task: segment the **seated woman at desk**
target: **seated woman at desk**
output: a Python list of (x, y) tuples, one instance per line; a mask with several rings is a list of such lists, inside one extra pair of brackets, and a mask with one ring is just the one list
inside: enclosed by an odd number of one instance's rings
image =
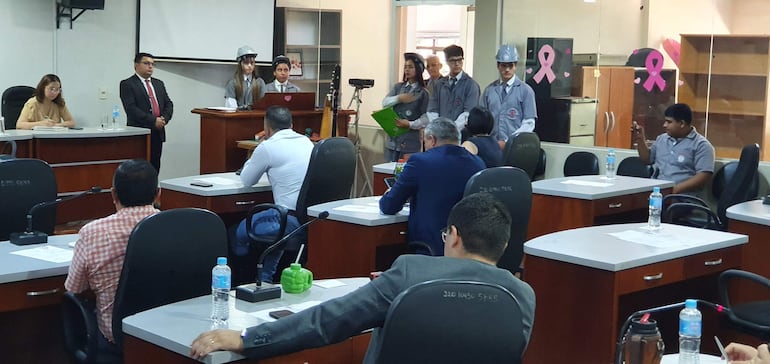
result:
[(471, 153), (480, 157), (484, 162), (487, 168), (498, 167), (502, 165), (502, 151), (495, 137), (490, 135), (494, 127), (494, 117), (488, 109), (481, 107), (475, 107), (469, 111), (468, 121), (465, 130), (470, 137), (462, 143), (462, 146)]
[(248, 46), (243, 46), (238, 49), (236, 58), (238, 65), (233, 78), (227, 82), (225, 89), (225, 106), (228, 107), (242, 109), (248, 109), (252, 106), (254, 99), (254, 95), (258, 95), (259, 100), (263, 97), (265, 92), (265, 81), (256, 74), (256, 65), (255, 61), (257, 53), (254, 49)]
[(273, 74), (276, 80), (266, 85), (266, 92), (278, 92), (282, 93), (297, 92), (301, 92), (300, 88), (289, 81), (290, 69), (290, 59), (282, 54), (274, 58), (272, 65), (273, 67)]
[(51, 127), (55, 126), (68, 127), (74, 127), (75, 123), (72, 116), (66, 106), (62, 95), (61, 82), (58, 76), (51, 74), (46, 74), (39, 82), (33, 96), (25, 104), (16, 123), (16, 129), (32, 129), (37, 126), (44, 126)]

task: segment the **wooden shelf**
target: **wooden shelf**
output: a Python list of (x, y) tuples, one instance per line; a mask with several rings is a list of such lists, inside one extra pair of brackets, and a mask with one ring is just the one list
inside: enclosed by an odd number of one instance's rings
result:
[[(721, 72), (711, 72), (711, 75), (723, 76), (750, 77), (758, 77), (765, 78), (769, 76), (766, 74), (753, 72), (741, 70), (728, 70)], [(708, 69), (699, 70), (681, 69), (680, 67), (680, 73), (685, 74), (703, 75), (705, 76), (709, 75)]]

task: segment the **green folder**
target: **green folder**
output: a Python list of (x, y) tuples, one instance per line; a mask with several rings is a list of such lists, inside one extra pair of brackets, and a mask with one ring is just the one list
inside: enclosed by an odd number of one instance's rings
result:
[(396, 137), (409, 132), (410, 128), (404, 128), (396, 126), (395, 120), (400, 119), (400, 118), (393, 109), (391, 106), (387, 108), (373, 112), (372, 116), (375, 120), (389, 136)]

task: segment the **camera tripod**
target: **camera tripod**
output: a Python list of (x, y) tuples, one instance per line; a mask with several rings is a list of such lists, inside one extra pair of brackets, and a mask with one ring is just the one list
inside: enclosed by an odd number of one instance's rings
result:
[[(368, 192), (367, 196), (373, 195), (373, 190), (366, 163), (365, 163), (361, 152), (359, 128), (360, 111), (361, 97), (361, 92), (364, 87), (356, 86), (353, 94), (347, 107), (349, 110), (355, 100), (356, 104), (356, 110), (354, 124), (355, 139), (354, 143), (356, 151), (356, 168), (353, 186), (353, 194), (359, 193), (356, 195), (352, 197), (364, 196), (364, 192)], [(362, 174), (364, 182), (359, 191), (358, 187), (359, 173)]]

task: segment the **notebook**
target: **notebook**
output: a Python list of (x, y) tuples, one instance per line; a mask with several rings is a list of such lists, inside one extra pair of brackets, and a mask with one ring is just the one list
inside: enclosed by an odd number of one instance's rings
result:
[(389, 136), (394, 137), (407, 133), (411, 129), (407, 128), (403, 128), (399, 127), (395, 124), (395, 120), (400, 118), (395, 112), (392, 107), (389, 107), (372, 113), (372, 116), (375, 120)]
[(275, 105), (284, 106), (293, 111), (302, 110), (315, 110), (316, 93), (312, 92), (278, 93), (270, 93), (265, 93), (263, 99), (255, 101), (253, 109), (258, 110), (264, 110), (271, 106)]

